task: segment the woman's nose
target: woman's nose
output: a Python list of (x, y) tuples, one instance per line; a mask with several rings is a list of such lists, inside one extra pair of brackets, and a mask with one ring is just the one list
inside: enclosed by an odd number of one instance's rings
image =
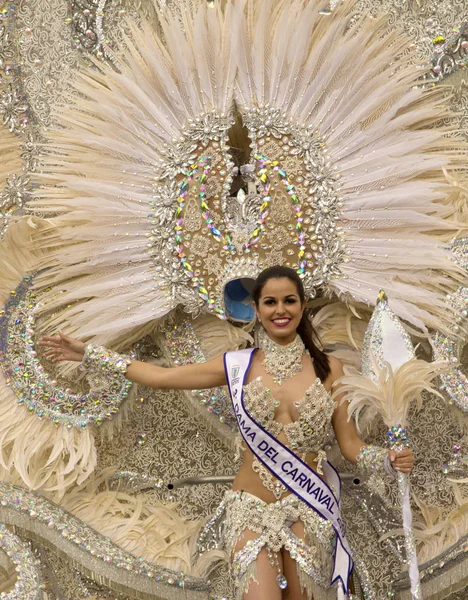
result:
[(285, 308), (283, 304), (282, 303), (278, 303), (276, 307), (276, 313), (280, 315), (284, 314), (285, 310)]

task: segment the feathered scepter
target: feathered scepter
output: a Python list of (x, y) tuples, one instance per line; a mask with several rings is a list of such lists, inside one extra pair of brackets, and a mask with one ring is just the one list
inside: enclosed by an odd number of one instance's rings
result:
[[(350, 419), (354, 413), (357, 425), (362, 410), (366, 407), (370, 408), (381, 416), (388, 428), (388, 437), (387, 441), (389, 448), (397, 452), (401, 451), (407, 446), (406, 427), (407, 417), (410, 406), (414, 401), (419, 408), (422, 403), (422, 394), (424, 390), (440, 395), (430, 384), (433, 379), (448, 368), (445, 362), (428, 362), (417, 358), (410, 338), (398, 318), (389, 308), (386, 295), (381, 290), (376, 306), (365, 335), (362, 356), (362, 373), (343, 377), (341, 381), (340, 393), (347, 392), (346, 398), (349, 402), (348, 413)], [(412, 530), (412, 517), (410, 503), (410, 487), (408, 475), (402, 472), (396, 472), (403, 515), (403, 525), (405, 537), (406, 559), (408, 563), (412, 597), (416, 600), (421, 600), (421, 594), (415, 542)]]

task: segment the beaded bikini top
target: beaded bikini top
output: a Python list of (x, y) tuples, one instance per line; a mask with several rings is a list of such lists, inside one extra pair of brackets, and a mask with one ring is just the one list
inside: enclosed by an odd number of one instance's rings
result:
[(336, 405), (318, 377), (308, 389), (302, 399), (294, 403), (299, 415), (298, 420), (287, 424), (282, 424), (275, 420), (275, 409), (280, 405), (280, 401), (276, 400), (272, 394), (270, 389), (264, 386), (260, 376), (244, 386), (244, 399), (245, 407), (252, 417), (276, 438), (283, 430), (287, 439), (287, 445), (296, 453), (320, 452), (330, 435), (331, 419)]

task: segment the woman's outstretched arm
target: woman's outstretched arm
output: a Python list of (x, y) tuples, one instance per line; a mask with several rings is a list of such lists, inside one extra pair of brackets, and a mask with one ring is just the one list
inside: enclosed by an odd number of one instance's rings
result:
[[(131, 361), (124, 375), (128, 380), (141, 385), (159, 389), (205, 389), (226, 385), (223, 356), (221, 355), (207, 362), (172, 368), (166, 368), (139, 361)], [(69, 361), (82, 361), (86, 348), (86, 344), (61, 333), (59, 336), (42, 336), (38, 344), (47, 348), (45, 355), (54, 362)]]
[[(358, 462), (357, 458), (363, 448), (367, 446), (360, 437), (357, 430), (353, 419), (348, 419), (348, 403), (343, 400), (344, 394), (337, 396), (337, 406), (333, 415), (333, 426), (338, 443), (342, 454), (349, 462), (356, 463)], [(387, 451), (389, 459), (394, 470), (410, 473), (414, 465), (414, 455), (411, 449), (407, 448), (398, 453), (392, 450)], [(331, 379), (334, 382), (344, 375), (342, 363), (334, 357), (329, 357), (331, 369)], [(334, 390), (339, 390), (339, 384), (334, 386)]]

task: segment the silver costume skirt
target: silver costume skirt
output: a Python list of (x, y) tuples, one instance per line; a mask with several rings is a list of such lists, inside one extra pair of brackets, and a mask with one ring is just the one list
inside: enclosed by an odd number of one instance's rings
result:
[[(223, 549), (230, 559), (231, 574), (235, 587), (235, 600), (241, 600), (247, 591), (252, 580), (258, 582), (256, 566), (256, 558), (264, 547), (270, 555), (285, 549), (296, 562), (299, 581), (309, 600), (329, 600), (336, 599), (336, 588), (330, 586), (335, 544), (335, 533), (330, 521), (325, 520), (293, 494), (273, 503), (266, 503), (250, 493), (238, 491), (227, 491), (223, 500), (200, 533), (197, 544), (199, 553), (215, 549)], [(246, 530), (259, 534), (253, 539), (246, 542), (245, 546), (236, 552), (236, 546)], [(289, 529), (297, 521), (303, 522), (304, 530), (304, 540), (298, 537)]]

